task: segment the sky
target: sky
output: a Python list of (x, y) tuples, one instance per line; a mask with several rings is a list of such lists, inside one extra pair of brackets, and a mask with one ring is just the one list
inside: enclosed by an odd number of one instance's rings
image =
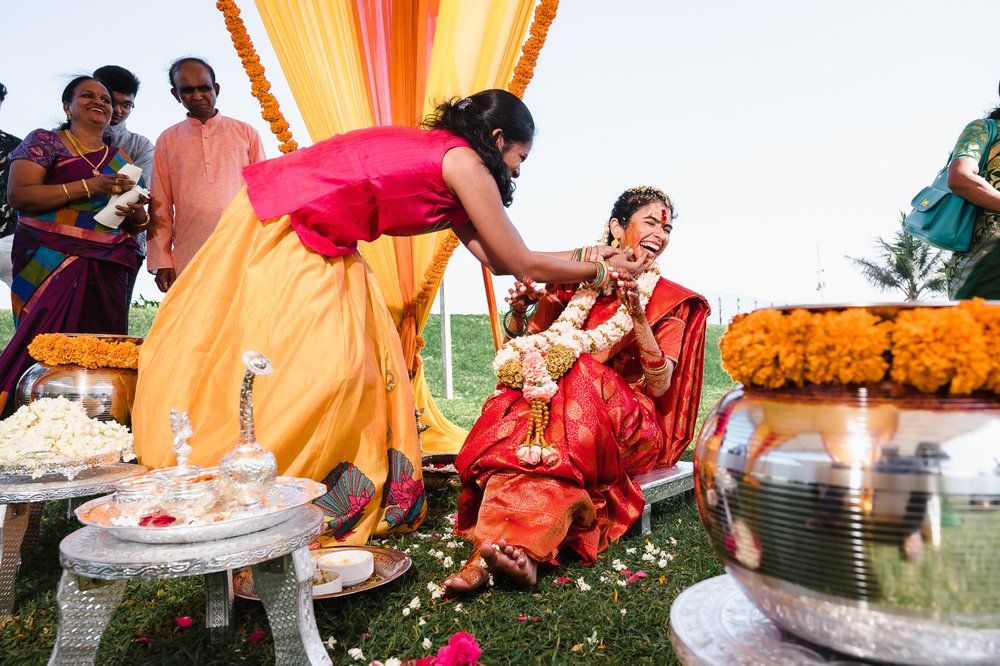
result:
[[(870, 288), (844, 256), (873, 256), (876, 237), (891, 237), (914, 194), (933, 180), (966, 123), (997, 106), (1000, 71), (977, 35), (1000, 20), (1000, 4), (994, 0), (880, 0), (802, 1), (563, 0), (525, 96), (538, 130), (530, 158), (524, 165), (510, 216), (531, 249), (560, 251), (595, 241), (617, 196), (628, 187), (646, 183), (665, 189), (678, 210), (670, 245), (659, 261), (665, 276), (709, 296), (715, 322), (727, 321), (737, 311), (770, 304), (893, 301), (901, 297)], [(107, 63), (132, 69), (143, 82), (128, 127), (153, 139), (184, 116), (182, 107), (170, 96), (166, 72), (172, 59), (186, 55), (202, 56), (214, 66), (221, 88), (219, 110), (257, 126), (269, 156), (279, 156), (278, 143), (263, 120), (219, 12), (211, 0), (136, 1), (129, 4), (130, 21), (110, 20), (106, 10), (88, 10), (74, 0), (0, 1), (0, 18), (6, 27), (0, 77), (10, 92), (0, 111), (0, 129), (21, 136), (38, 127), (51, 128), (62, 118), (60, 94), (68, 79)], [(311, 143), (254, 4), (244, 0), (238, 4), (276, 95), (300, 145)], [(445, 276), (448, 309), (455, 314), (487, 311), (479, 264), (464, 248), (458, 248)], [(162, 297), (144, 269), (138, 293), (153, 300)], [(103, 49), (96, 46), (111, 25), (125, 32)], [(513, 280), (497, 276), (493, 284), (500, 300)], [(7, 294), (0, 294), (0, 308), (9, 306)]]

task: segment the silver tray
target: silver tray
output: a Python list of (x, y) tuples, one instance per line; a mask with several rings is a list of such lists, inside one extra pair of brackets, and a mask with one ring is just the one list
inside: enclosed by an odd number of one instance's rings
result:
[[(322, 548), (310, 551), (312, 554), (333, 552), (340, 550), (364, 550), (373, 553), (374, 572), (370, 577), (360, 583), (345, 588), (339, 592), (318, 595), (314, 594), (314, 600), (320, 600), (351, 595), (373, 589), (387, 584), (405, 574), (411, 568), (412, 560), (406, 553), (394, 549), (370, 546), (345, 546)], [(260, 601), (255, 590), (251, 570), (247, 567), (235, 572), (233, 578), (233, 591), (235, 596), (249, 600)]]
[(100, 515), (112, 501), (113, 496), (107, 496), (88, 501), (75, 510), (78, 520), (85, 525), (104, 529), (117, 538), (142, 543), (161, 544), (195, 543), (239, 536), (267, 529), (284, 521), (293, 515), (292, 509), (306, 504), (326, 493), (328, 489), (321, 483), (303, 478), (279, 476), (267, 499), (270, 505), (265, 512), (227, 519), (211, 523), (159, 527), (119, 526), (100, 520)]
[(32, 462), (8, 463), (0, 463), (0, 482), (7, 481), (23, 482), (34, 479), (42, 479), (43, 477), (60, 476), (70, 480), (85, 470), (113, 465), (121, 460), (122, 451), (113, 451), (72, 461), (60, 461), (40, 462), (44, 457), (44, 452), (40, 452), (33, 457)]

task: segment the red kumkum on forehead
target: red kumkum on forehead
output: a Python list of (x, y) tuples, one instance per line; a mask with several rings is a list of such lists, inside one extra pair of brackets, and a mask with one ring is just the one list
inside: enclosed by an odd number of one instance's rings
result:
[(664, 223), (667, 219), (667, 212), (666, 208), (665, 208), (661, 210), (661, 219)]

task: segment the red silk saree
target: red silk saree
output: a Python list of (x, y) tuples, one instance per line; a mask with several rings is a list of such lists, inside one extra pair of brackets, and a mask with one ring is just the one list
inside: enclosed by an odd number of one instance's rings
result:
[[(476, 542), (505, 540), (539, 561), (558, 564), (560, 551), (573, 550), (588, 565), (640, 516), (644, 503), (640, 489), (631, 479), (657, 465), (673, 465), (693, 438), (701, 390), (705, 332), (709, 308), (703, 297), (675, 283), (660, 278), (645, 312), (662, 350), (676, 362), (669, 391), (657, 399), (646, 394), (634, 333), (630, 333), (612, 348), (596, 355), (582, 354), (572, 369), (559, 380), (559, 388), (549, 405), (550, 420), (545, 432), (546, 440), (560, 451), (560, 461), (553, 466), (525, 467), (514, 455), (527, 435), (530, 407), (519, 391), (502, 386), (487, 400), (456, 461), (463, 485), (458, 502), (457, 531)], [(531, 322), (532, 333), (547, 328), (570, 299), (572, 291), (550, 290)], [(611, 318), (621, 302), (613, 295), (599, 298), (583, 327), (590, 330)]]

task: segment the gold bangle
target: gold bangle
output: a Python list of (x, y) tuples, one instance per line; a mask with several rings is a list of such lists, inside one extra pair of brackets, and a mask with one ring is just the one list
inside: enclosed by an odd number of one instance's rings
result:
[(67, 202), (71, 202), (72, 198), (68, 191), (67, 187), (65, 183), (64, 184), (63, 182), (62, 187), (67, 198)]
[(642, 364), (642, 368), (645, 374), (651, 376), (657, 376), (661, 375), (666, 374), (668, 366), (666, 364), (658, 369), (652, 369)]
[(79, 181), (83, 184), (86, 194), (87, 198), (89, 198), (92, 196), (87, 183), (85, 179), (81, 179), (81, 181)]
[(600, 290), (606, 286), (610, 280), (610, 268), (606, 262), (601, 260), (587, 262), (595, 265), (596, 271), (595, 277), (592, 280), (580, 283), (581, 288)]

